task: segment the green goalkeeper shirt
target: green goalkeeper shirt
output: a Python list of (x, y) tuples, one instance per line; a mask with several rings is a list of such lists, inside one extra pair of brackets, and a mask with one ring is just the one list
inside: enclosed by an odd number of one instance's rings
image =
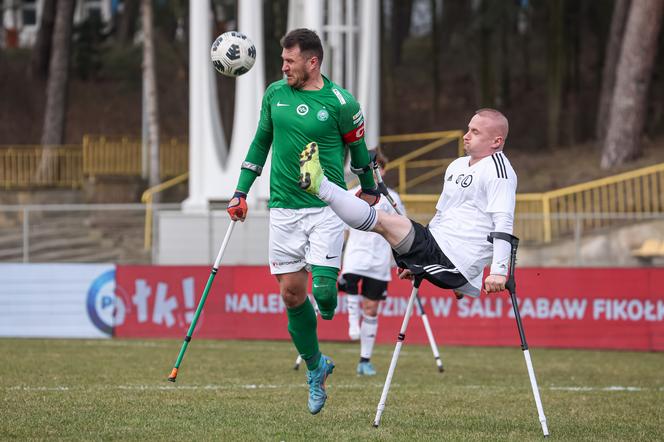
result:
[[(324, 202), (301, 189), (298, 184), (300, 153), (308, 143), (314, 141), (318, 144), (321, 164), (328, 179), (345, 189), (344, 170), (345, 148), (349, 147), (352, 167), (361, 168), (369, 163), (369, 157), (364, 139), (364, 118), (359, 105), (350, 93), (323, 76), (324, 86), (319, 90), (301, 90), (290, 87), (284, 79), (273, 83), (267, 88), (262, 101), (259, 124), (242, 167), (237, 190), (247, 193), (265, 163), (271, 146), (272, 150), (270, 177), (270, 208), (288, 208), (295, 209), (327, 206)], [(365, 173), (360, 176), (363, 186), (374, 187), (372, 173)]]

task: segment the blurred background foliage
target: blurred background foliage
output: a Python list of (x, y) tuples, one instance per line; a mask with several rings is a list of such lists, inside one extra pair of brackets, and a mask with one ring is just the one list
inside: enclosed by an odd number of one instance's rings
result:
[[(557, 146), (593, 142), (599, 146), (596, 129), (603, 75), (613, 15), (618, 0), (381, 0), (381, 66), (382, 133), (390, 134), (463, 128), (474, 109), (489, 106), (504, 110), (511, 122), (510, 148), (537, 152)], [(139, 0), (124, 0), (122, 10), (106, 25), (94, 16), (73, 28), (65, 142), (78, 142), (84, 133), (141, 134), (141, 28)], [(160, 129), (164, 136), (188, 136), (188, 2), (184, 0), (153, 0)], [(25, 75), (39, 48), (27, 49), (0, 49), (0, 137), (3, 143), (38, 143), (43, 115), (46, 79), (33, 70), (28, 79)], [(287, 0), (264, 1), (266, 82), (281, 78), (279, 38), (287, 31)], [(659, 31), (646, 104), (645, 133), (647, 140), (664, 133), (664, 36)], [(215, 20), (214, 35), (236, 28), (237, 0), (211, 0)], [(231, 136), (235, 80), (217, 77), (220, 108), (227, 138)]]

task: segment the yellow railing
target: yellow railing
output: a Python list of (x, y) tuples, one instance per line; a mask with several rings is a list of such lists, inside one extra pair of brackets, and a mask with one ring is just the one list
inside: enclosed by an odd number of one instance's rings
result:
[(144, 232), (144, 249), (149, 250), (152, 243), (152, 230), (153, 208), (153, 201), (154, 195), (187, 180), (189, 176), (188, 172), (185, 173), (160, 184), (152, 187), (143, 192), (141, 199), (142, 202), (146, 204), (146, 210)]
[(18, 188), (45, 187), (78, 188), (82, 183), (82, 156), (80, 146), (70, 145), (64, 145), (52, 147), (47, 150), (43, 149), (41, 145), (18, 145), (14, 146), (0, 146), (0, 187), (5, 189)]
[[(124, 137), (110, 137), (85, 135), (82, 145), (67, 145), (55, 146), (45, 151), (41, 145), (18, 145), (0, 146), (0, 189), (43, 187), (61, 187), (78, 188), (82, 186), (84, 178), (103, 175), (124, 176), (142, 176), (142, 148), (140, 139)], [(188, 144), (174, 138), (160, 144), (160, 174), (162, 179), (180, 175), (188, 170)], [(44, 151), (48, 154), (49, 158), (43, 159)]]
[[(380, 145), (428, 140), (434, 140), (429, 143), (413, 150), (401, 157), (391, 160), (386, 167), (386, 173), (396, 168), (398, 174), (397, 190), (402, 196), (407, 194), (409, 189), (432, 178), (440, 177), (449, 163), (463, 154), (463, 131), (448, 131), (384, 136), (380, 137)], [(456, 149), (454, 154), (445, 156), (438, 155), (434, 158), (415, 160), (422, 157), (431, 157), (432, 152), (445, 146), (456, 141)], [(421, 169), (428, 168), (427, 172), (419, 173), (415, 178), (408, 179), (408, 169)]]
[[(89, 176), (103, 175), (130, 176), (140, 176), (142, 172), (142, 144), (140, 139), (124, 137), (110, 137), (85, 135), (83, 141), (84, 175)], [(188, 171), (188, 144), (177, 139), (173, 138), (165, 142), (160, 142), (160, 172), (161, 178), (173, 177)]]
[[(660, 213), (664, 212), (664, 163), (547, 192), (517, 194), (514, 231), (516, 236), (525, 241), (548, 243), (571, 235), (579, 222), (584, 229), (592, 229), (608, 227), (620, 221), (622, 217), (618, 216), (613, 219), (611, 215), (634, 214), (637, 219), (639, 215)], [(411, 217), (426, 223), (435, 211), (435, 205), (439, 197), (439, 194), (428, 194), (412, 195), (402, 195), (402, 199)]]
[[(574, 231), (576, 220), (567, 214), (583, 214), (582, 227), (586, 229), (609, 227), (617, 222), (610, 215), (636, 214), (637, 219), (640, 214), (664, 213), (664, 163), (604, 178), (539, 194), (529, 194), (533, 201), (539, 200), (541, 207), (542, 240), (548, 242), (569, 235)], [(534, 219), (527, 222), (537, 223), (539, 221)]]

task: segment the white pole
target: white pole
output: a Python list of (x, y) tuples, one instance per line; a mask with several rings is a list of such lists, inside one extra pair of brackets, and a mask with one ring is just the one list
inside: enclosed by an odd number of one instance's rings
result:
[(523, 351), (525, 359), (532, 389), (537, 409), (538, 415), (542, 428), (543, 433), (545, 437), (548, 437), (549, 435), (546, 418), (544, 414), (543, 408), (536, 379), (528, 348)]
[(418, 292), (419, 282), (415, 282), (412, 291), (407, 307), (398, 338), (389, 368), (377, 409), (373, 425), (375, 427), (379, 426), (382, 414), (385, 408), (386, 401), (392, 379), (397, 363), (401, 348), (405, 339), (405, 334), (412, 311), (414, 302)]

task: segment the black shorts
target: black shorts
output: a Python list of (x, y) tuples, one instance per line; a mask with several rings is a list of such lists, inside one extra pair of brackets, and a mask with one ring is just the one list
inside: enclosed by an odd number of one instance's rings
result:
[[(350, 294), (362, 294), (362, 296), (372, 300), (378, 301), (385, 300), (387, 296), (387, 290), (388, 282), (375, 279), (351, 273), (347, 273), (342, 275), (343, 282), (340, 285), (340, 289)], [(361, 292), (359, 291), (360, 281), (361, 283)]]
[(416, 222), (411, 220), (415, 233), (415, 237), (410, 250), (406, 253), (399, 255), (394, 252), (395, 261), (399, 267), (409, 269), (414, 275), (419, 276), (437, 286), (446, 289), (454, 289), (462, 286), (468, 282), (464, 276), (456, 269), (456, 267), (442, 251), (428, 228)]

